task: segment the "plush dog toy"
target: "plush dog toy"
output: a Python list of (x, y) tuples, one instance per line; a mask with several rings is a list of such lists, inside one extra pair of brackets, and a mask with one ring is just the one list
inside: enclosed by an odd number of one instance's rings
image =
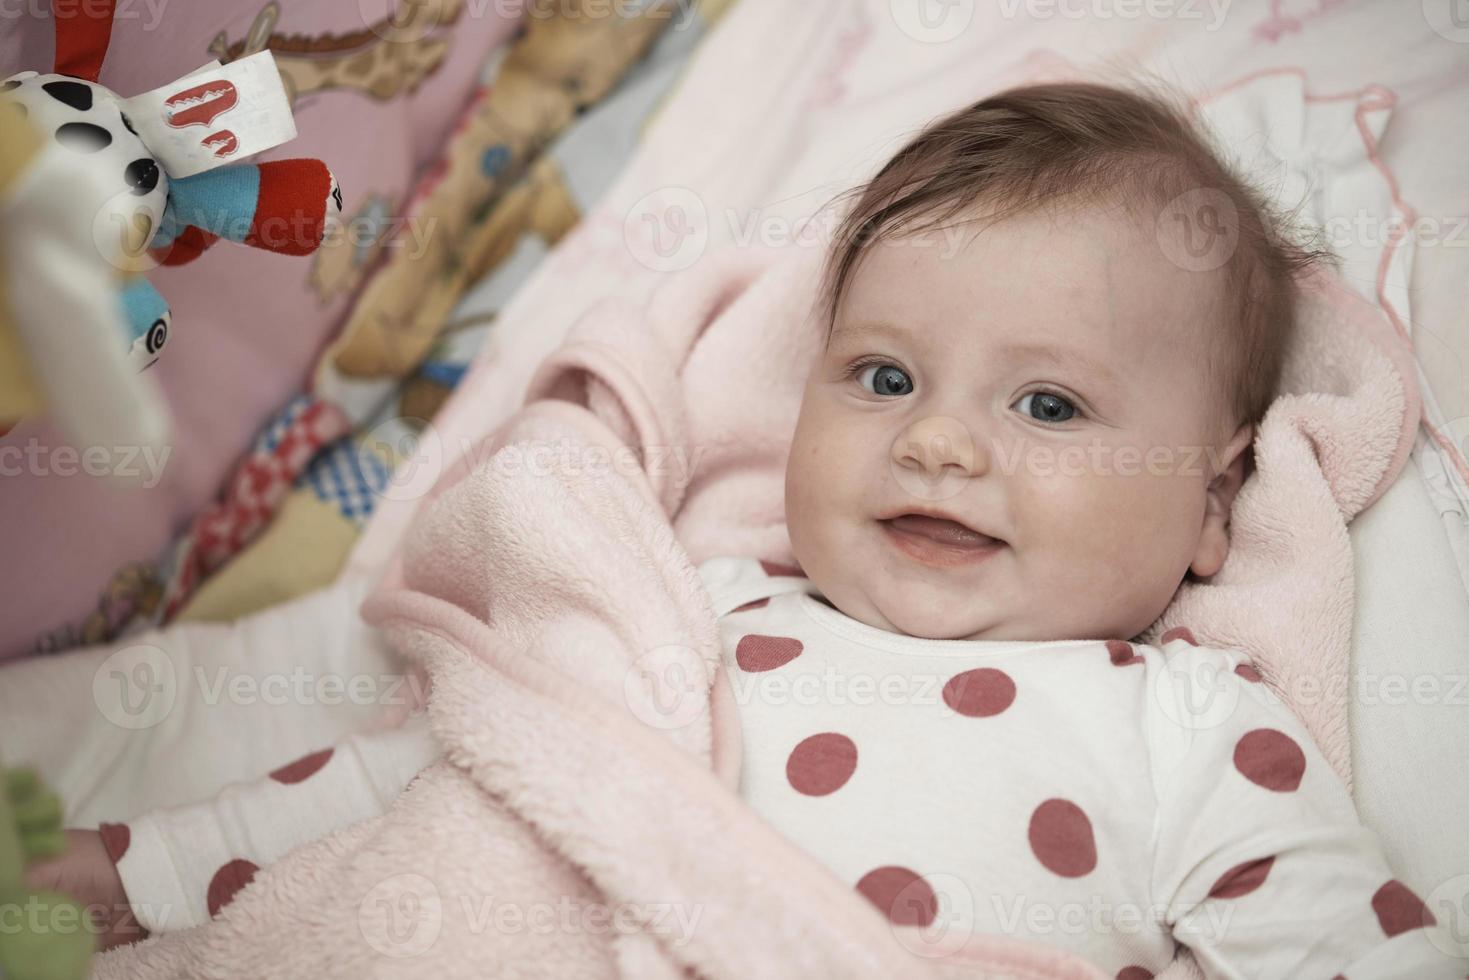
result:
[[(140, 274), (157, 264), (178, 265), (195, 259), (221, 237), (284, 254), (305, 255), (315, 251), (342, 205), (341, 192), (326, 165), (319, 160), (286, 160), (257, 165), (232, 162), (295, 137), (288, 104), (268, 50), (227, 66), (213, 64), (163, 89), (125, 100), (97, 82), (110, 40), (115, 0), (100, 0), (82, 5), (68, 4), (67, 16), (57, 16), (55, 73), (22, 72), (0, 83), (0, 98), (9, 102), (41, 140), (40, 165), (60, 152), (70, 169), (86, 169), (90, 179), (68, 185), (67, 199), (26, 208), (27, 220), (44, 223), (85, 214), (91, 226), (85, 230), (102, 258), (128, 280), (122, 291), (124, 336), (118, 341), (133, 366), (140, 370), (155, 363), (170, 334), (171, 318), (166, 302)], [(75, 387), (87, 385), (87, 374), (34, 363), (55, 348), (36, 332), (67, 328), (57, 323), (18, 322), (14, 325), (48, 404), (73, 398)], [(7, 236), (22, 241), (30, 234), (46, 239), (46, 229), (15, 227), (13, 220)], [(38, 288), (22, 281), (14, 289)]]
[(11, 104), (0, 100), (0, 436), (13, 421), (49, 410), (52, 420), (79, 446), (131, 446), (158, 451), (168, 437), (168, 417), (162, 397), (149, 375), (139, 373), (124, 356), (129, 321), (125, 314), (125, 296), (148, 294), (125, 288), (117, 271), (93, 241), (94, 204), (110, 191), (100, 175), (81, 158), (43, 140)]

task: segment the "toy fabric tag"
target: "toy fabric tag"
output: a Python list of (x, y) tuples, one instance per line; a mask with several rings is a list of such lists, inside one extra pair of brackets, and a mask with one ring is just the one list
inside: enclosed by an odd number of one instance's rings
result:
[(123, 101), (123, 105), (138, 134), (170, 177), (186, 177), (232, 163), (287, 142), (297, 135), (290, 105), (271, 52), (266, 50), (226, 65), (214, 63), (163, 87)]

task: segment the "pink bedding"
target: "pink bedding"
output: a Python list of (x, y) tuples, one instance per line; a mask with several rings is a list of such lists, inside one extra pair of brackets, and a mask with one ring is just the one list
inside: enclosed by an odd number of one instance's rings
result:
[[(693, 563), (721, 554), (791, 563), (781, 510), (784, 465), (807, 362), (822, 334), (811, 312), (817, 252), (726, 249), (658, 293), (646, 307), (611, 301), (585, 316), (529, 383), (528, 404), (442, 477), (365, 614), (431, 680), (430, 723), (445, 752), (381, 817), (301, 848), (259, 873), (207, 926), (146, 941), (101, 959), (98, 977), (217, 976), (231, 971), (273, 976), (472, 975), (490, 962), (509, 975), (679, 976), (686, 968), (706, 977), (976, 975), (1100, 978), (1100, 971), (1058, 950), (1002, 938), (885, 925), (870, 906), (768, 827), (737, 798), (738, 726), (728, 688), (718, 679), (718, 626)], [(1308, 695), (1346, 678), (1353, 573), (1345, 522), (1386, 487), (1402, 464), (1417, 415), (1415, 390), (1374, 338), (1383, 325), (1361, 301), (1324, 276), (1313, 283), (1299, 341), (1290, 354), (1284, 391), (1260, 429), (1257, 470), (1241, 492), (1234, 517), (1234, 551), (1215, 581), (1187, 586), (1152, 631), (1187, 626), (1202, 643), (1234, 646), (1251, 655), (1266, 684), (1302, 717), (1334, 765), (1349, 779), (1344, 700)], [(474, 912), (499, 899), (526, 910), (567, 903), (624, 910), (626, 932), (484, 930)], [(1164, 976), (1197, 975), (1185, 954)], [(752, 400), (745, 382), (758, 371), (761, 397)]]

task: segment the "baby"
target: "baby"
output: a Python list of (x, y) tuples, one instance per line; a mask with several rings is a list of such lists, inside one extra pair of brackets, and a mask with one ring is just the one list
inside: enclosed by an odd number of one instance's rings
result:
[[(1002, 92), (930, 125), (857, 192), (830, 254), (824, 292), (828, 337), (810, 372), (787, 467), (786, 518), (798, 570), (724, 557), (699, 566), (719, 617), (743, 740), (740, 795), (898, 924), (1007, 934), (1070, 949), (1122, 980), (1151, 978), (1188, 945), (1209, 977), (1428, 977), (1436, 967), (1420, 931), (1433, 917), (1389, 868), (1342, 784), (1304, 730), (1239, 654), (1199, 646), (1185, 629), (1139, 643), (1187, 577), (1209, 578), (1226, 562), (1231, 503), (1248, 473), (1253, 429), (1272, 400), (1292, 326), (1296, 275), (1317, 257), (1282, 240), (1262, 200), (1223, 167), (1182, 116), (1160, 101), (1108, 87), (1057, 83)], [(229, 799), (134, 821), (120, 879), (104, 856), (121, 831), (74, 832), (74, 856), (37, 872), (50, 881), (90, 874), (138, 906), (217, 906), (217, 867), (239, 867), (242, 840), (264, 861), (326, 829), (231, 790)], [(320, 799), (361, 799), (365, 819), (435, 755), (421, 730), (384, 755), (356, 751), (306, 784)], [(959, 226), (973, 233), (952, 253), (922, 231)]]

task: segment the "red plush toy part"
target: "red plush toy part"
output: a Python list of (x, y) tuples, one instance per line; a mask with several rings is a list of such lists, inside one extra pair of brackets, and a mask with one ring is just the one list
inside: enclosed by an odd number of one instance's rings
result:
[(321, 160), (298, 159), (264, 163), (260, 165), (260, 191), (255, 218), (244, 244), (287, 255), (307, 255), (315, 251), (323, 241), (328, 207), (332, 203), (333, 179), (331, 172)]
[(186, 264), (198, 258), (219, 240), (219, 236), (210, 233), (189, 225), (167, 249), (151, 249), (150, 254), (163, 266), (177, 266)]
[(97, 83), (109, 47), (114, 17), (115, 0), (52, 0), (56, 42), (55, 46), (54, 73), (70, 76)]

